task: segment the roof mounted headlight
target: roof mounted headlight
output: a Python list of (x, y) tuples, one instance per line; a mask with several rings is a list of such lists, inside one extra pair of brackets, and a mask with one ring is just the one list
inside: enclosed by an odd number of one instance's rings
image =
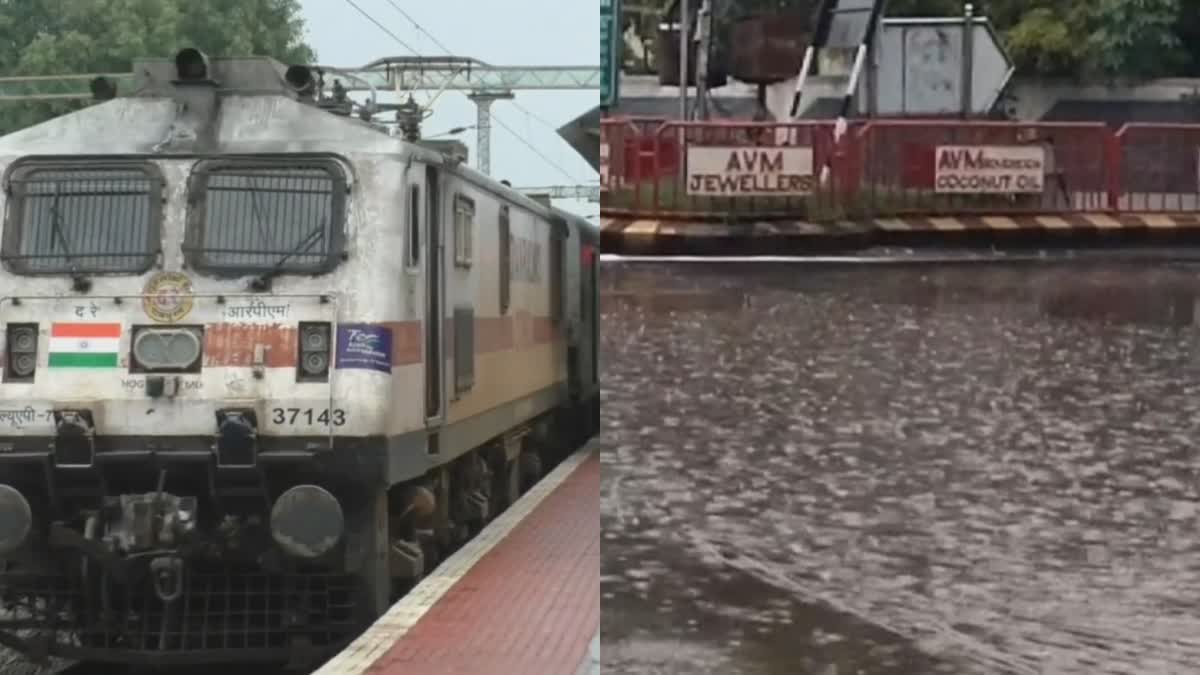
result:
[(175, 58), (176, 74), (179, 81), (188, 82), (207, 81), (210, 76), (210, 62), (208, 56), (197, 48), (183, 48), (177, 53)]

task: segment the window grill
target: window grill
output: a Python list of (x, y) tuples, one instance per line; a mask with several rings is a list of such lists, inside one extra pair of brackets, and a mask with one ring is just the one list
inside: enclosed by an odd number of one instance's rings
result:
[(420, 265), (421, 227), (421, 193), (420, 186), (410, 186), (408, 202), (409, 210), (409, 220), (407, 226), (408, 241), (406, 247), (406, 266), (415, 269)]
[(286, 165), (245, 165), (233, 163), (200, 168), (193, 186), (194, 207), (189, 242), (185, 248), (190, 264), (198, 268), (237, 274), (273, 271), (316, 274), (328, 271), (335, 266), (342, 247), (346, 184), (343, 174), (332, 162), (290, 162)]
[(14, 170), (9, 183), (10, 202), (1, 257), (11, 271), (21, 274), (110, 273), (136, 274), (148, 270), (153, 264), (160, 247), (163, 194), (163, 182), (149, 165), (118, 167), (77, 168), (27, 165)]
[(455, 201), (454, 220), (455, 254), (455, 264), (461, 267), (470, 267), (474, 261), (474, 226), (475, 206), (474, 201), (467, 197), (458, 194)]
[(512, 270), (510, 213), (508, 205), (502, 205), (500, 210), (499, 227), (499, 238), (500, 258), (499, 267), (500, 315), (508, 314), (511, 303)]
[(455, 393), (461, 394), (472, 389), (475, 384), (475, 315), (474, 308), (470, 306), (460, 306), (454, 308), (453, 318), (454, 322), (453, 340), (454, 344), (454, 359)]
[(561, 228), (556, 228), (556, 232), (551, 235), (549, 251), (550, 257), (550, 276), (551, 298), (550, 316), (553, 322), (558, 323), (563, 319), (565, 298), (565, 284), (564, 251), (567, 241), (563, 236)]

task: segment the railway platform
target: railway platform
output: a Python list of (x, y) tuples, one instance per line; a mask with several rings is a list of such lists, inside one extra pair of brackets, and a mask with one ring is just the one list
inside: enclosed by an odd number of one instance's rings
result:
[(599, 675), (600, 559), (599, 489), (600, 469), (598, 450), (591, 445), (572, 455), (398, 602), (354, 643), (315, 672), (319, 675)]
[(801, 221), (711, 222), (649, 218), (603, 218), (601, 222), (601, 252), (628, 255), (799, 255), (890, 246), (953, 245), (957, 244), (990, 247), (1021, 244), (1156, 243), (1195, 242), (1200, 232), (1200, 214), (1129, 214), (1082, 213), (1063, 215), (957, 215), (942, 217), (906, 217), (845, 220), (823, 223)]
[(815, 256), (853, 253), (874, 248), (988, 248), (1148, 246), (1194, 245), (1200, 241), (1200, 194), (1195, 153), (1200, 124), (1129, 123), (1116, 130), (1105, 123), (1014, 120), (867, 119), (840, 125), (831, 120), (775, 121), (712, 120), (685, 121), (613, 115), (601, 121), (601, 252), (629, 256)]

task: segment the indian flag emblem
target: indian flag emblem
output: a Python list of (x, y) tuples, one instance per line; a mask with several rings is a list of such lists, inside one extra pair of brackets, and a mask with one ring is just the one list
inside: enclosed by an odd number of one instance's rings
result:
[(121, 324), (113, 323), (55, 323), (52, 327), (49, 345), (49, 356), (48, 365), (52, 368), (115, 368), (118, 364), (119, 343), (122, 330)]

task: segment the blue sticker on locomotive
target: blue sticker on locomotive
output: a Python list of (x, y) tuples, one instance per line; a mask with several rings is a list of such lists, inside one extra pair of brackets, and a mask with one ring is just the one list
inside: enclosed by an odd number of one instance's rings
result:
[(373, 370), (390, 374), (392, 366), (392, 333), (389, 327), (366, 324), (347, 324), (338, 326), (336, 369), (360, 369)]

